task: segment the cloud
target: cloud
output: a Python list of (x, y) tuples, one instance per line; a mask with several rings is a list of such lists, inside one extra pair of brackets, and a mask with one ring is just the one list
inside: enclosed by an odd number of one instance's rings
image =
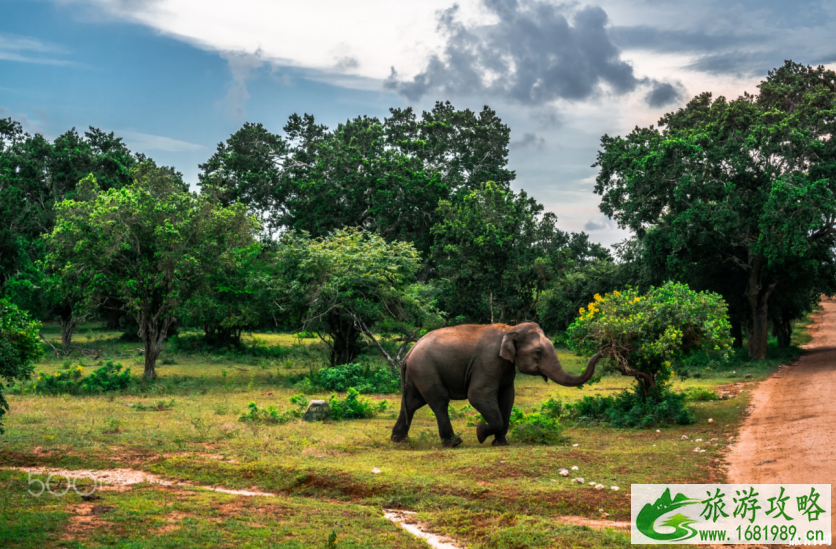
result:
[(359, 62), (356, 57), (348, 56), (344, 56), (336, 60), (335, 68), (339, 71), (342, 71), (359, 68)]
[(63, 55), (69, 53), (65, 48), (36, 39), (12, 34), (0, 33), (0, 60), (28, 63), (65, 66), (74, 64), (72, 61), (50, 57), (50, 55)]
[(3, 117), (11, 113), (11, 110), (3, 106), (0, 106), (0, 117)]
[(232, 77), (225, 101), (227, 115), (233, 120), (240, 121), (246, 117), (245, 105), (250, 96), (246, 86), (246, 81), (254, 71), (262, 67), (265, 63), (260, 49), (251, 54), (246, 52), (225, 52), (220, 55), (227, 61)]
[(147, 134), (130, 130), (116, 130), (114, 133), (123, 138), (132, 150), (143, 151), (156, 151), (183, 152), (200, 150), (204, 146), (161, 136)]
[(447, 37), (443, 52), (431, 56), (424, 69), (410, 80), (402, 79), (394, 66), (384, 86), (414, 101), (430, 93), (467, 95), (482, 94), (498, 97), (523, 105), (542, 105), (558, 99), (583, 100), (597, 94), (606, 86), (616, 94), (626, 94), (644, 82), (635, 76), (632, 66), (621, 58), (620, 50), (613, 43), (606, 27), (609, 18), (603, 9), (591, 6), (582, 8), (567, 16), (564, 5), (556, 5), (537, 0), (483, 0), (483, 7), (499, 21), (493, 24), (468, 26), (460, 21), (458, 5), (440, 12), (437, 30)]
[(519, 141), (511, 141), (509, 145), (511, 149), (522, 149), (530, 147), (541, 151), (545, 145), (545, 139), (530, 132), (528, 133), (524, 133)]
[(584, 230), (590, 232), (601, 231), (606, 230), (611, 231), (617, 229), (617, 223), (611, 219), (602, 215), (597, 222), (591, 219), (586, 222), (584, 226)]
[(645, 101), (650, 107), (655, 108), (664, 107), (682, 100), (685, 95), (684, 87), (678, 83), (674, 84), (663, 82), (655, 82), (653, 88), (645, 97)]

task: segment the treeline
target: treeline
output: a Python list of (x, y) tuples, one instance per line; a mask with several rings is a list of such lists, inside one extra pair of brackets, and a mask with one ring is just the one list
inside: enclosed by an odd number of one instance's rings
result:
[(128, 150), (119, 138), (92, 128), (82, 136), (73, 129), (50, 142), (39, 135), (29, 136), (12, 120), (0, 120), (0, 285), (3, 295), (38, 318), (61, 321), (64, 351), (69, 351), (74, 328), (84, 319), (98, 317), (139, 336), (145, 346), (146, 374), (151, 377), (164, 339), (177, 327), (200, 327), (211, 345), (236, 345), (243, 330), (261, 329), (304, 330), (322, 335), (333, 364), (351, 362), (366, 344), (377, 348), (394, 367), (421, 331), (445, 324), (538, 321), (551, 334), (565, 329), (595, 294), (633, 286), (643, 290), (672, 279), (721, 294), (728, 304), (737, 345), (748, 337), (750, 357), (763, 358), (770, 327), (781, 345), (788, 345), (792, 321), (805, 315), (823, 294), (834, 294), (833, 240), (836, 223), (836, 74), (788, 62), (762, 82), (759, 93), (731, 101), (705, 93), (661, 119), (658, 127), (638, 128), (624, 138), (603, 136), (596, 166), (601, 167), (595, 191), (602, 196), (601, 210), (635, 233), (611, 254), (583, 234), (566, 233), (535, 199), (509, 188), (516, 175), (508, 167), (509, 128), (487, 107), (478, 113), (441, 103), (419, 116), (411, 109), (391, 109), (387, 118), (359, 117), (329, 129), (309, 115), (292, 115), (279, 135), (258, 124), (245, 124), (200, 165), (199, 193), (190, 192), (180, 173)]

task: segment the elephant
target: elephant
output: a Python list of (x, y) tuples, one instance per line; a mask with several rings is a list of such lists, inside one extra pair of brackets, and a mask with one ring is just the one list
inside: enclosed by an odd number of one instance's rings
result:
[(414, 412), (427, 403), (436, 416), (440, 437), (445, 447), (454, 447), (462, 443), (461, 437), (455, 437), (449, 417), (448, 406), (450, 401), (467, 399), (483, 418), (475, 431), (481, 444), (490, 436), (494, 435), (493, 446), (504, 446), (508, 444), (506, 437), (515, 396), (514, 381), (517, 369), (522, 374), (537, 375), (565, 386), (578, 386), (587, 382), (592, 376), (601, 353), (594, 355), (590, 360), (583, 374), (577, 376), (569, 375), (562, 368), (553, 345), (537, 323), (526, 322), (513, 326), (504, 324), (462, 325), (434, 330), (422, 337), (407, 354), (401, 366), (402, 398), (400, 413), (391, 435), (392, 442), (401, 442), (407, 438)]

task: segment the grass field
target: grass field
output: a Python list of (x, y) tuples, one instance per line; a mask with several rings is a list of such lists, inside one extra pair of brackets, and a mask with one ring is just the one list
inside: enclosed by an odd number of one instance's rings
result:
[[(465, 416), (452, 421), (465, 442), (454, 450), (441, 448), (434, 419), (426, 407), (417, 412), (407, 444), (389, 443), (400, 395), (371, 395), (391, 402), (390, 411), (369, 420), (311, 423), (297, 421), (277, 426), (238, 422), (249, 402), (289, 409), (289, 398), (298, 392), (287, 379), (326, 364), (325, 346), (316, 339), (300, 340), (289, 335), (257, 334), (244, 338), (272, 351), (253, 355), (220, 352), (164, 352), (158, 365), (159, 381), (136, 384), (126, 392), (105, 396), (39, 396), (20, 384), (8, 397), (12, 410), (6, 417), (6, 434), (0, 437), (0, 466), (43, 466), (80, 469), (128, 468), (152, 472), (193, 486), (137, 485), (102, 491), (100, 500), (86, 502), (71, 491), (63, 497), (29, 495), (28, 474), (0, 468), (0, 547), (326, 547), (330, 532), (337, 533), (336, 547), (427, 547), (382, 517), (384, 507), (414, 511), (428, 530), (456, 538), (461, 546), (479, 548), (570, 547), (628, 547), (629, 535), (624, 531), (571, 525), (559, 517), (576, 516), (594, 519), (629, 520), (629, 484), (660, 482), (697, 483), (723, 481), (722, 454), (735, 433), (748, 400), (748, 388), (782, 362), (778, 359), (700, 371), (700, 377), (675, 381), (675, 389), (698, 387), (714, 390), (738, 384), (730, 399), (691, 403), (698, 420), (691, 426), (643, 430), (567, 424), (568, 444), (557, 446), (531, 446), (510, 440), (511, 447), (480, 446)], [(80, 330), (71, 362), (88, 370), (108, 359), (123, 363), (138, 377), (143, 370), (137, 344), (118, 341), (118, 335), (90, 327)], [(517, 406), (529, 412), (551, 396), (571, 401), (586, 395), (614, 393), (629, 385), (631, 379), (607, 375), (600, 383), (580, 389), (566, 388), (533, 377), (517, 376)], [(272, 492), (278, 496), (242, 497), (201, 490), (198, 485)], [(565, 369), (578, 374), (586, 362), (565, 350), (558, 351)], [(557, 472), (574, 465), (587, 484), (573, 484)], [(63, 362), (50, 357), (36, 367), (47, 375), (61, 368)], [(164, 400), (163, 411), (136, 411), (136, 404), (152, 407)], [(587, 482), (603, 483), (608, 489), (596, 492)], [(52, 340), (58, 336), (54, 327), (43, 331)], [(323, 392), (307, 398), (328, 398)], [(696, 444), (707, 452), (694, 453)]]

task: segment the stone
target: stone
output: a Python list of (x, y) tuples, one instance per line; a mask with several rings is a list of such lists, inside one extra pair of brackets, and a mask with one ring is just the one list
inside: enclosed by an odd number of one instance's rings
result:
[(312, 400), (309, 404), (303, 416), (304, 421), (321, 421), (330, 418), (329, 406), (326, 400)]

